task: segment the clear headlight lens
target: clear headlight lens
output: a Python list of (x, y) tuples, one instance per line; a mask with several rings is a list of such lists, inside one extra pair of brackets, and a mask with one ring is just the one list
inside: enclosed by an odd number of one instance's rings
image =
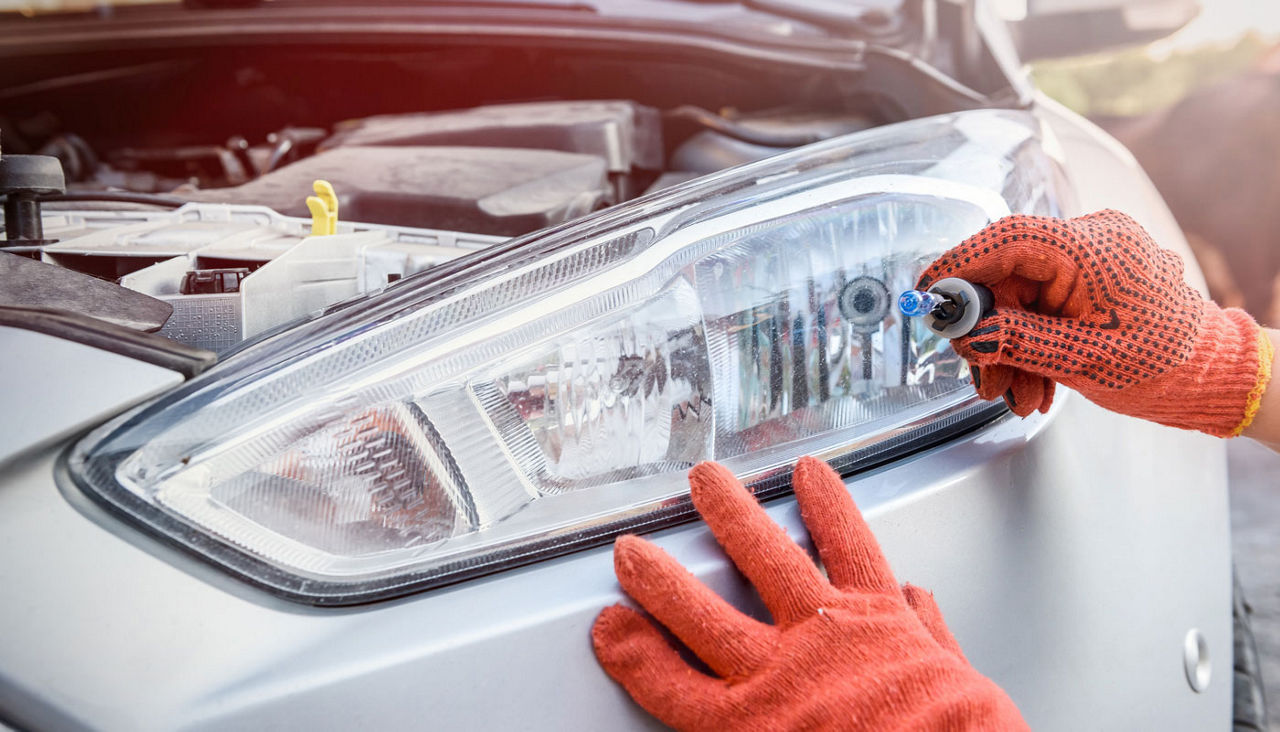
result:
[(827, 142), (694, 182), (648, 199), (453, 262), (238, 351), (222, 364), (158, 400), (97, 430), (74, 449), (70, 472), (89, 493), (173, 541), (277, 593), (321, 604), (361, 602), (469, 576), (682, 519), (690, 513), (684, 472), (698, 460), (719, 459), (767, 493), (784, 485), (787, 468), (801, 454), (819, 454), (847, 470), (913, 450), (991, 417), (993, 407), (975, 401), (965, 365), (937, 335), (897, 314), (892, 302), (936, 255), (1007, 212), (1057, 214), (1063, 186), (1032, 115), (984, 110), (910, 122)]

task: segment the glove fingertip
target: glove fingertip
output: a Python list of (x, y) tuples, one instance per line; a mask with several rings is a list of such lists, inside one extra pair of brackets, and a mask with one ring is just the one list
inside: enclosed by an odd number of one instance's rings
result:
[[(705, 521), (715, 529), (726, 520), (731, 520), (756, 501), (734, 474), (726, 467), (714, 461), (705, 461), (694, 466), (689, 473), (690, 495), (694, 505)], [(742, 500), (744, 495), (748, 497), (747, 501)]]
[(1039, 410), (1042, 413), (1047, 413), (1051, 407), (1055, 396), (1056, 384), (1052, 379), (1045, 378), (1044, 395)]
[(908, 583), (902, 587), (902, 593), (908, 604), (915, 613), (917, 617), (941, 647), (964, 660), (964, 654), (955, 638), (947, 627), (941, 611), (932, 592)]
[(971, 364), (971, 370), (975, 372), (980, 369), (981, 375), (975, 382), (976, 391), (981, 398), (989, 401), (999, 398), (1011, 388), (1014, 372), (1012, 368), (998, 364), (979, 366)]
[(602, 609), (592, 628), (593, 649), (600, 664), (608, 676), (621, 685), (638, 704), (669, 726), (687, 729), (701, 715), (714, 706), (718, 695), (724, 691), (724, 682), (706, 675), (690, 666), (652, 623), (636, 611), (619, 604)]
[(930, 591), (910, 583), (904, 583), (901, 588), (902, 593), (908, 604), (914, 610), (918, 612), (923, 611), (933, 614), (940, 614)]
[(1016, 415), (1023, 418), (1027, 417), (1036, 410), (1037, 405), (1033, 404), (1026, 404), (1019, 401), (1015, 394), (1013, 389), (1009, 389), (1003, 395), (1004, 400), (1011, 411)]
[(737, 482), (737, 478), (723, 465), (714, 461), (704, 461), (695, 465), (689, 472), (688, 477), (693, 488), (699, 488), (703, 486), (716, 486), (731, 485)]
[(646, 553), (646, 549), (650, 546), (649, 542), (634, 535), (626, 534), (616, 537), (614, 545), (614, 561), (615, 573), (622, 581), (636, 574), (639, 567), (643, 562), (643, 558)]
[(793, 483), (798, 484), (802, 483), (807, 484), (816, 480), (834, 480), (839, 481), (839, 477), (831, 467), (824, 461), (806, 454), (798, 459), (793, 474)]
[(630, 638), (634, 638), (637, 634), (648, 631), (656, 634), (657, 630), (639, 612), (620, 604), (615, 604), (602, 609), (593, 624), (591, 634), (594, 649), (600, 662), (607, 667), (612, 663), (616, 663), (620, 661), (626, 650), (623, 646)]

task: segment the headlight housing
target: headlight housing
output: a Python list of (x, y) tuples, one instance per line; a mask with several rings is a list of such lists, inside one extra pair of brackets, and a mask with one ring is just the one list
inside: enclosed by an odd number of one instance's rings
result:
[(762, 492), (782, 490), (789, 465), (801, 454), (818, 454), (845, 470), (887, 459), (988, 419), (996, 408), (975, 399), (964, 362), (937, 335), (897, 314), (891, 304), (934, 257), (993, 219), (1011, 212), (1058, 214), (1065, 188), (1034, 117), (1024, 112), (980, 111), (907, 122), (823, 143), (723, 173), (450, 263), (239, 350), (221, 364), (156, 401), (101, 427), (74, 447), (70, 473), (91, 496), (164, 537), (275, 593), (317, 604), (347, 604), (392, 596), (601, 542), (619, 533), (669, 524), (691, 515), (684, 472), (698, 460), (719, 459)]

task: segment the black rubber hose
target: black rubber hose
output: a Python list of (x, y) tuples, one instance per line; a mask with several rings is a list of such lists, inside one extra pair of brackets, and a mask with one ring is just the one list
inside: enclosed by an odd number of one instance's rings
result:
[(666, 112), (666, 117), (691, 121), (703, 127), (747, 143), (764, 146), (783, 148), (793, 148), (824, 140), (823, 136), (810, 132), (771, 132), (752, 128), (693, 105), (682, 105)]

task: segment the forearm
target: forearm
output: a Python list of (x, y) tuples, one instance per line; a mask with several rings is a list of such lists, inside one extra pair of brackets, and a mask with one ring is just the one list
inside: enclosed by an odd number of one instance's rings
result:
[(1280, 330), (1272, 329), (1263, 329), (1272, 344), (1275, 354), (1272, 359), (1271, 368), (1272, 384), (1263, 392), (1259, 408), (1251, 423), (1241, 434), (1280, 452), (1280, 387), (1274, 386), (1274, 380), (1280, 368), (1275, 359), (1280, 356)]

